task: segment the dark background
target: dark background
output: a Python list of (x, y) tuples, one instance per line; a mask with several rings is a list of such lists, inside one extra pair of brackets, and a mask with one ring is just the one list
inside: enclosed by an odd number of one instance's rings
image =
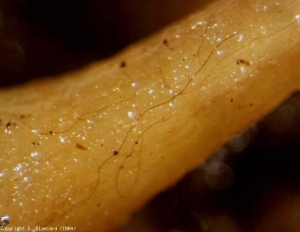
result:
[(0, 86), (6, 86), (21, 83), (33, 78), (58, 74), (64, 72), (78, 68), (92, 61), (102, 59), (112, 55), (129, 44), (144, 37), (199, 7), (205, 4), (206, 0), (199, 1), (195, 0), (146, 0), (142, 1), (136, 0), (113, 0), (109, 1), (93, 0), (0, 0)]

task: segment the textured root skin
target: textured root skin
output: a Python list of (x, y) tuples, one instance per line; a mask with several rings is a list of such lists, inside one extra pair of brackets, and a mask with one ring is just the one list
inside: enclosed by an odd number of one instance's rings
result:
[(300, 59), (299, 30), (297, 14), (300, 10), (300, 1), (283, 1), (278, 5), (273, 2), (252, 2), (227, 1), (217, 3), (156, 35), (128, 49), (104, 63), (95, 63), (84, 69), (63, 75), (59, 82), (47, 80), (0, 92), (2, 130), (0, 135), (3, 142), (1, 149), (2, 174), (1, 205), (3, 212), (11, 216), (11, 225), (34, 226), (58, 226), (69, 225), (85, 231), (106, 231), (122, 224), (131, 214), (157, 193), (178, 180), (182, 175), (202, 162), (219, 146), (263, 116), (300, 86), (299, 76), (300, 70), (296, 61)]

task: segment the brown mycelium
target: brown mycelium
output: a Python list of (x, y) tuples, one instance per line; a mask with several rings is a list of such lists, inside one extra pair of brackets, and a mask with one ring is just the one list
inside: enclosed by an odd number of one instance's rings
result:
[[(0, 94), (1, 108), (0, 118), (3, 123), (1, 134), (1, 210), (12, 219), (10, 225), (35, 226), (75, 226), (80, 231), (110, 230), (124, 223), (130, 215), (157, 193), (176, 182), (179, 178), (202, 162), (217, 148), (255, 122), (300, 87), (299, 76), (300, 68), (296, 61), (299, 60), (299, 24), (300, 2), (295, 0), (283, 1), (232, 1), (215, 2), (205, 9), (186, 18), (104, 62), (94, 63), (83, 69), (62, 75), (60, 80), (44, 80), (9, 89), (3, 89)], [(237, 59), (243, 59), (252, 65), (236, 64)], [(89, 150), (76, 149), (76, 144), (82, 144)], [(16, 127), (4, 125), (15, 122)], [(161, 41), (167, 41), (167, 46)]]
[(270, 113), (261, 121), (252, 126), (242, 133), (237, 135), (219, 149), (204, 163), (189, 173), (175, 185), (155, 197), (141, 210), (135, 214), (132, 220), (124, 227), (117, 231), (127, 232), (136, 231), (177, 231), (181, 232), (200, 231), (214, 232), (221, 231), (235, 232), (254, 231), (299, 231), (300, 226), (298, 220), (300, 211), (299, 204), (299, 197), (300, 191), (298, 185), (300, 178), (299, 166), (300, 162), (299, 156), (300, 128), (300, 93), (298, 92)]

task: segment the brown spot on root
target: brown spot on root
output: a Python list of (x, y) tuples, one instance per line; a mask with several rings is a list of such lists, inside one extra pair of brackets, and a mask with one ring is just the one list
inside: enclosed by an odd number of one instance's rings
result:
[(22, 114), (18, 117), (20, 117), (20, 119), (24, 119), (30, 117), (32, 117), (28, 114)]
[(33, 146), (40, 145), (42, 144), (39, 142), (32, 142), (32, 144)]
[(238, 58), (236, 61), (236, 64), (239, 65), (241, 64), (249, 67), (250, 66), (250, 62), (247, 61), (243, 59)]
[(169, 47), (169, 43), (165, 38), (163, 41), (163, 44), (167, 47)]
[(17, 127), (18, 126), (17, 123), (9, 121), (9, 122), (6, 123), (5, 127), (8, 128), (13, 127)]
[(124, 61), (123, 60), (120, 64), (120, 68), (125, 68), (127, 65), (128, 64)]
[(119, 152), (117, 150), (113, 150), (113, 155), (118, 155)]
[(163, 45), (173, 51), (173, 49), (171, 46), (170, 48), (169, 41), (166, 39), (163, 40)]
[(76, 142), (75, 147), (81, 150), (86, 150), (84, 151), (88, 150), (86, 147), (78, 143), (77, 144)]

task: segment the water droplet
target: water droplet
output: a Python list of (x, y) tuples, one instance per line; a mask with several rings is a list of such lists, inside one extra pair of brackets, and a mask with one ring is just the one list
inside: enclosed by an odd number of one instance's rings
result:
[(88, 119), (86, 120), (88, 124), (93, 124), (94, 122), (94, 120)]
[(40, 132), (36, 129), (32, 129), (31, 131), (36, 134), (38, 134)]
[(134, 117), (134, 113), (130, 111), (128, 112), (127, 113), (129, 118), (133, 119)]
[(196, 29), (196, 28), (205, 24), (205, 22), (201, 21), (199, 22), (198, 22), (192, 26), (191, 27), (192, 30)]
[(220, 43), (220, 41), (221, 43), (223, 39), (220, 37), (215, 40)]
[(118, 87), (116, 87), (112, 89), (114, 90), (112, 91), (116, 92), (120, 92), (120, 88)]
[(222, 56), (224, 53), (224, 51), (220, 50), (217, 51), (218, 56)]
[(136, 82), (134, 82), (131, 84), (133, 88), (137, 88), (138, 87), (138, 83)]
[(40, 154), (36, 151), (32, 152), (31, 153), (31, 157), (35, 157), (39, 155)]
[(244, 34), (240, 34), (238, 37), (238, 41), (237, 39), (238, 42), (242, 42), (245, 36)]
[(186, 65), (185, 68), (188, 70), (190, 70), (190, 65)]
[(241, 73), (243, 73), (243, 74), (247, 72), (247, 68), (245, 66), (241, 66), (240, 69)]
[(13, 170), (16, 172), (20, 171), (22, 167), (21, 163), (20, 165), (19, 163)]
[(156, 91), (154, 89), (150, 89), (148, 93), (151, 94), (152, 94)]

